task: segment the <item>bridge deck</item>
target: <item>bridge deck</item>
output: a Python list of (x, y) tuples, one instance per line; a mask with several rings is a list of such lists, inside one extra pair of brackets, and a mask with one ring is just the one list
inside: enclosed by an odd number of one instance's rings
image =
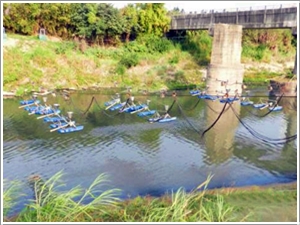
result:
[(170, 30), (195, 30), (208, 29), (212, 28), (213, 24), (217, 23), (234, 24), (241, 25), (245, 28), (290, 28), (297, 27), (297, 7), (292, 7), (288, 8), (271, 9), (257, 10), (244, 11), (228, 12), (219, 12), (215, 13), (213, 10), (209, 13), (191, 14), (175, 16), (172, 18)]

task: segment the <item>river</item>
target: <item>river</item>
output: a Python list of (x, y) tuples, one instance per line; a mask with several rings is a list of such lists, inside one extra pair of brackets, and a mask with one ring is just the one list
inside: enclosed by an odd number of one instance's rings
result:
[[(122, 192), (121, 198), (128, 198), (140, 195), (151, 195), (158, 196), (181, 187), (190, 190), (196, 187), (206, 179), (210, 173), (213, 177), (207, 188), (213, 188), (233, 186), (262, 185), (297, 181), (297, 140), (282, 144), (276, 144), (265, 142), (252, 135), (235, 116), (231, 108), (224, 113), (215, 125), (202, 138), (200, 134), (216, 120), (224, 105), (218, 101), (200, 100), (195, 96), (191, 96), (188, 91), (177, 92), (177, 102), (170, 111), (170, 116), (176, 116), (177, 120), (167, 123), (149, 123), (146, 118), (141, 118), (134, 114), (112, 112), (103, 110), (104, 104), (117, 91), (121, 94), (122, 101), (126, 99), (126, 94), (121, 90), (108, 90), (104, 91), (84, 91), (70, 93), (70, 99), (66, 101), (58, 92), (55, 97), (50, 94), (47, 98), (47, 104), (59, 103), (63, 113), (70, 111), (74, 112), (73, 117), (77, 124), (84, 124), (84, 130), (67, 134), (60, 134), (56, 132), (49, 132), (49, 124), (37, 119), (37, 115), (30, 115), (24, 110), (18, 108), (20, 99), (16, 98), (3, 100), (3, 178), (9, 181), (16, 180), (23, 182), (22, 191), (25, 195), (21, 197), (20, 202), (14, 210), (19, 211), (33, 195), (27, 181), (30, 175), (37, 174), (46, 179), (60, 171), (64, 172), (63, 181), (67, 184), (62, 190), (67, 190), (78, 185), (88, 187), (99, 174), (106, 173), (109, 177), (109, 183), (106, 188), (120, 188)], [(283, 138), (297, 134), (297, 113), (293, 105), (297, 104), (296, 98), (284, 97), (279, 104), (283, 106), (283, 110), (278, 112), (272, 112), (266, 116), (260, 117), (268, 111), (255, 109), (251, 106), (240, 106), (239, 100), (232, 105), (243, 123), (252, 128), (258, 133), (269, 138)], [(171, 106), (173, 99), (170, 92), (163, 98), (157, 93), (142, 93), (134, 93), (136, 103), (150, 101), (149, 107), (163, 112), (165, 104)], [(250, 98), (255, 103), (268, 94), (265, 89), (254, 89), (249, 92)], [(99, 105), (94, 102), (87, 113), (83, 114), (88, 107), (93, 97)], [(178, 109), (178, 103), (183, 110)]]

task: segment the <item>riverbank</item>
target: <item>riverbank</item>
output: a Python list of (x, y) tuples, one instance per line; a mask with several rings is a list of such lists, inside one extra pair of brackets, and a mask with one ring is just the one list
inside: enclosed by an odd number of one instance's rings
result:
[(105, 88), (116, 87), (123, 88), (130, 87), (134, 90), (145, 90), (150, 91), (164, 89), (173, 89), (183, 87), (181, 86), (194, 88), (203, 84), (201, 69), (190, 54), (174, 47), (170, 51), (163, 53), (156, 53), (152, 54), (146, 53), (135, 54), (126, 49), (126, 47), (121, 48), (109, 47), (87, 47), (84, 51), (80, 50), (80, 44), (73, 42), (41, 41), (33, 37), (29, 37), (17, 35), (12, 35), (4, 43), (4, 76), (3, 87), (4, 91), (11, 92), (18, 96), (28, 92), (35, 91), (42, 87), (48, 89), (58, 89), (71, 88), (79, 90), (94, 88)]
[[(141, 90), (152, 91), (182, 89), (205, 88), (206, 66), (197, 62), (202, 60), (188, 51), (184, 51), (177, 45), (164, 52), (144, 53), (140, 53), (132, 52), (132, 49), (141, 48), (141, 46), (132, 44), (124, 47), (89, 47), (85, 46), (85, 51), (80, 43), (63, 41), (54, 38), (50, 38), (46, 41), (40, 41), (35, 37), (15, 35), (9, 35), (9, 37), (4, 42), (4, 73), (3, 86), (4, 96), (11, 95), (20, 96), (33, 91), (37, 91), (41, 88), (52, 90), (57, 89), (72, 88), (78, 90), (96, 88), (108, 88), (112, 87), (125, 88), (130, 87), (135, 91)], [(242, 59), (245, 69), (244, 81), (248, 87), (256, 85), (268, 85), (269, 80), (278, 77), (287, 77), (291, 76), (294, 60), (289, 58), (285, 61), (279, 62), (253, 62), (250, 60)]]
[[(158, 197), (145, 196), (121, 201), (117, 198), (117, 189), (106, 191), (99, 196), (93, 197), (91, 202), (84, 205), (79, 204), (73, 200), (81, 190), (77, 187), (66, 193), (58, 193), (46, 188), (52, 185), (57, 179), (52, 177), (51, 180), (46, 186), (35, 185), (38, 198), (38, 202), (33, 202), (19, 214), (11, 217), (5, 217), (5, 222), (61, 222), (65, 221), (70, 222), (297, 222), (297, 182), (259, 186), (235, 187), (215, 189), (213, 190), (201, 190), (208, 184), (209, 179), (200, 185), (193, 191), (187, 194), (182, 188), (176, 192)], [(97, 186), (103, 177), (100, 176), (100, 179), (92, 184), (90, 188), (86, 189), (85, 195), (91, 197), (88, 191), (93, 191), (93, 185)], [(41, 192), (41, 190), (50, 190), (47, 192)], [(7, 205), (4, 198), (4, 206)], [(41, 197), (43, 195), (47, 202)]]

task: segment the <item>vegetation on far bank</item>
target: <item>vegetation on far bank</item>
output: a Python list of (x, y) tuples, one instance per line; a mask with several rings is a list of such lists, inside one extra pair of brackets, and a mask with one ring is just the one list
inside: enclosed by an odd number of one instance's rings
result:
[(112, 47), (87, 47), (83, 53), (74, 42), (56, 42), (33, 40), (27, 37), (20, 38), (14, 34), (10, 37), (15, 39), (17, 42), (15, 46), (7, 48), (4, 53), (4, 90), (11, 90), (16, 89), (17, 94), (22, 94), (26, 88), (29, 91), (36, 90), (40, 87), (51, 89), (58, 88), (68, 88), (73, 87), (77, 89), (93, 87), (128, 87), (137, 88), (145, 90), (173, 89), (181, 85), (189, 85), (194, 87), (203, 83), (201, 69), (197, 63), (189, 53), (181, 51), (180, 46), (175, 46), (167, 40), (161, 40), (156, 37), (152, 37), (135, 41), (118, 48)]
[[(168, 12), (164, 7), (164, 3), (144, 3), (130, 4), (121, 9), (114, 8), (112, 4), (83, 3), (79, 4), (71, 3), (35, 3), (23, 4), (5, 3), (3, 8), (4, 24), (7, 34), (7, 38), (4, 42), (4, 63), (3, 90), (14, 92), (18, 95), (38, 89), (42, 87), (50, 89), (72, 87), (78, 89), (93, 87), (129, 87), (140, 89), (150, 90), (205, 87), (203, 76), (210, 59), (212, 44), (212, 38), (207, 31), (191, 31), (182, 36), (171, 37), (165, 38), (169, 28), (171, 16), (182, 13), (177, 7)], [(284, 76), (292, 77), (291, 69), (286, 62), (294, 62), (296, 47), (296, 40), (288, 29), (269, 30), (243, 30), (242, 50), (242, 63), (254, 66), (246, 70), (244, 82), (251, 84), (260, 84), (269, 79), (279, 76)], [(255, 67), (255, 63), (278, 63), (283, 69), (276, 71), (267, 68), (263, 69)], [(39, 41), (38, 34), (40, 28), (46, 28), (47, 41)]]
[[(86, 46), (84, 51), (80, 50), (82, 44), (71, 41), (40, 41), (37, 37), (16, 35), (10, 34), (4, 44), (5, 48), (4, 53), (4, 71), (3, 83), (5, 91), (12, 91), (19, 95), (38, 89), (42, 87), (50, 89), (61, 88), (68, 88), (72, 87), (78, 89), (94, 87), (130, 87), (150, 91), (164, 89), (188, 88), (205, 87), (204, 72), (209, 62), (212, 42), (211, 38), (207, 32), (199, 32), (195, 34), (189, 34), (184, 42), (175, 42), (171, 40), (164, 39), (149, 35), (118, 47)], [(245, 71), (244, 82), (250, 84), (264, 84), (270, 79), (282, 75), (284, 76), (291, 75), (291, 68), (286, 68), (281, 71), (274, 71), (266, 69), (258, 69), (255, 66)], [(251, 57), (243, 52), (242, 61), (249, 64)]]

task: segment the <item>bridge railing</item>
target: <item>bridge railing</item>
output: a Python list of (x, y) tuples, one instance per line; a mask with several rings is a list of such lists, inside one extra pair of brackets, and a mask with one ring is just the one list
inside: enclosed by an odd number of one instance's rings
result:
[(287, 4), (268, 5), (262, 6), (243, 7), (233, 8), (228, 8), (224, 9), (224, 8), (204, 10), (191, 12), (187, 13), (187, 12), (181, 14), (181, 15), (194, 14), (207, 14), (212, 12), (217, 13), (237, 12), (238, 10), (239, 12), (246, 11), (251, 11), (262, 10), (275, 9), (286, 8), (297, 7), (297, 4), (295, 3), (289, 3)]

